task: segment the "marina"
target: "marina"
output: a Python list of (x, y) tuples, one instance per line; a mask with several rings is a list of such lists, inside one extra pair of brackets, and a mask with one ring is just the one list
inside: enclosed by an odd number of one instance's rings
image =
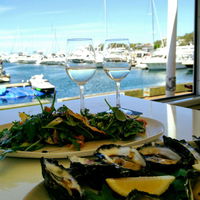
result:
[[(45, 78), (49, 80), (49, 82), (55, 86), (57, 99), (68, 98), (79, 97), (79, 89), (76, 83), (71, 80), (66, 73), (64, 65), (45, 65), (27, 64), (5, 63), (4, 66), (5, 71), (10, 74), (10, 84), (15, 84), (20, 83), (20, 85), (27, 85), (30, 78), (31, 77), (38, 74), (43, 74)], [(165, 70), (143, 70), (132, 67), (131, 71), (127, 77), (121, 81), (121, 88), (122, 92), (126, 90), (142, 89), (146, 89), (151, 87), (160, 86), (165, 86), (166, 72)], [(115, 85), (113, 81), (108, 78), (102, 68), (98, 68), (94, 76), (85, 86), (85, 95), (91, 95), (105, 93), (115, 93)], [(182, 83), (188, 83), (193, 81), (193, 70), (186, 68), (184, 69), (177, 69), (176, 72), (177, 80), (177, 84)], [(36, 100), (32, 98), (19, 98), (17, 99), (0, 101), (0, 106), (13, 104), (31, 102)], [(7, 85), (6, 83), (1, 83), (1, 87)]]
[[(130, 62), (131, 66), (134, 66), (141, 69), (158, 70), (166, 70), (167, 56), (167, 47), (162, 47), (155, 49), (150, 45), (146, 50), (131, 49), (130, 54)], [(8, 63), (23, 64), (49, 65), (65, 65), (67, 57), (65, 53), (62, 52), (46, 54), (43, 52), (37, 52), (30, 54), (23, 52), (11, 54), (0, 54), (0, 59), (4, 62)], [(181, 68), (192, 68), (194, 61), (194, 44), (189, 44), (191, 45), (176, 46), (176, 68), (180, 69)], [(98, 68), (102, 68), (103, 58), (103, 51), (97, 48), (95, 52), (96, 59), (96, 63)], [(87, 56), (87, 50), (81, 49), (82, 53), (82, 56)], [(118, 55), (124, 51), (123, 48), (118, 48), (117, 51)]]

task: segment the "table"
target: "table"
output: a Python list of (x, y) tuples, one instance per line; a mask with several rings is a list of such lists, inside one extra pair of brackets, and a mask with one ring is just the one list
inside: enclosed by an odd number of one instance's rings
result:
[[(164, 124), (165, 130), (164, 134), (173, 138), (191, 140), (193, 135), (200, 136), (200, 111), (167, 104), (125, 96), (121, 95), (121, 101), (122, 107), (142, 112), (144, 117), (152, 118), (158, 120)], [(25, 195), (35, 187), (39, 183), (43, 180), (41, 173), (41, 169), (39, 159), (8, 158), (7, 158), (0, 162), (0, 200), (19, 200), (24, 199)], [(0, 124), (10, 123), (10, 122), (15, 120), (19, 120), (18, 113), (23, 112), (30, 114), (35, 114), (41, 111), (40, 106), (31, 106), (27, 107), (5, 110), (0, 110)], [(95, 113), (107, 110), (109, 108), (105, 102), (106, 98), (110, 104), (114, 106), (115, 104), (115, 95), (108, 95), (106, 96), (99, 96), (87, 98), (85, 102), (87, 107), (90, 111)], [(79, 113), (79, 100), (73, 100), (69, 101), (56, 103), (55, 108), (59, 107), (64, 104), (74, 111)], [(67, 160), (60, 160), (65, 165)]]

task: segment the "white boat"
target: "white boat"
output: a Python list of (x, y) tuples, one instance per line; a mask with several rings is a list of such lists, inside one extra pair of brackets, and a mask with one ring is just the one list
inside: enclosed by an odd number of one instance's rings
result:
[(38, 61), (37, 64), (52, 65), (64, 65), (66, 62), (66, 58), (64, 54), (60, 55), (53, 54), (45, 56)]
[(146, 51), (140, 50), (135, 50), (134, 52), (133, 50), (133, 55), (135, 63), (134, 65), (136, 68), (143, 69), (148, 69), (148, 67), (146, 63), (145, 62), (146, 59), (150, 58), (151, 54), (151, 53)]
[[(114, 66), (116, 63), (120, 63), (124, 62), (124, 65), (126, 62), (126, 65), (130, 65), (131, 67), (132, 63), (132, 57), (129, 53), (129, 51), (123, 48), (119, 48), (121, 47), (118, 48), (109, 50), (104, 54), (104, 62), (109, 62), (113, 64), (110, 64)], [(127, 59), (130, 62), (128, 63), (127, 64)]]
[(7, 82), (11, 81), (10, 80), (10, 75), (5, 72), (3, 68), (3, 61), (0, 61), (0, 83)]
[(184, 65), (188, 68), (192, 69), (193, 68), (194, 60), (193, 58), (189, 58), (182, 61), (183, 66)]
[[(151, 57), (143, 61), (147, 66), (149, 70), (166, 70), (167, 56), (167, 49), (165, 48), (159, 48), (153, 52)], [(182, 69), (187, 67), (183, 64), (183, 56), (184, 52), (179, 49), (176, 54), (176, 69)]]
[(39, 62), (43, 57), (43, 55), (37, 54), (32, 54), (30, 55), (26, 55), (19, 57), (17, 62), (19, 63), (26, 64), (35, 64)]
[(32, 88), (39, 91), (47, 93), (53, 93), (55, 90), (55, 86), (52, 84), (46, 79), (44, 79), (44, 75), (42, 74), (38, 75), (35, 75), (31, 77), (29, 81), (30, 83)]
[(194, 45), (189, 45), (185, 46), (181, 46), (178, 48), (179, 54), (183, 55), (182, 56), (182, 64), (186, 66), (188, 68), (193, 68), (194, 60)]
[(95, 52), (96, 58), (96, 64), (97, 68), (102, 68), (103, 66), (103, 52), (101, 51), (97, 51)]

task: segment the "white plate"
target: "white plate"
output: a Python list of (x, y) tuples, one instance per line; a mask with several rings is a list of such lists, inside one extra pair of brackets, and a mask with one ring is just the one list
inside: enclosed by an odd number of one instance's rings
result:
[[(113, 142), (112, 140), (104, 140), (88, 142), (85, 143), (84, 147), (81, 148), (81, 151), (78, 151), (68, 146), (59, 147), (53, 146), (48, 146), (38, 150), (30, 152), (31, 151), (19, 151), (11, 153), (8, 153), (7, 156), (12, 157), (34, 158), (39, 158), (43, 157), (48, 158), (65, 158), (68, 156), (76, 155), (79, 156), (84, 156), (91, 155), (97, 148), (103, 144), (108, 144), (112, 143), (119, 144), (125, 146), (131, 146), (138, 145), (153, 141), (159, 138), (164, 132), (164, 127), (162, 123), (156, 120), (149, 118), (141, 117), (139, 118), (144, 119), (147, 123), (146, 129), (146, 133), (142, 135), (138, 136), (135, 137), (134, 140), (122, 141), (117, 141)], [(45, 153), (41, 151), (49, 151)], [(0, 125), (0, 129), (2, 128)]]
[(38, 184), (29, 192), (28, 193), (23, 199), (24, 200), (50, 200), (50, 198), (48, 194), (47, 190), (46, 190), (44, 185), (42, 181), (41, 183)]

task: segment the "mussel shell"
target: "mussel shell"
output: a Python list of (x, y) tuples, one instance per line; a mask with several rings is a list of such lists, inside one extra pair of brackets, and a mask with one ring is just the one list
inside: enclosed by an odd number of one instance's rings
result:
[[(81, 200), (82, 198), (82, 192), (80, 187), (78, 183), (71, 174), (69, 170), (58, 164), (58, 162), (52, 159), (48, 159), (42, 158), (40, 160), (42, 168), (42, 173), (44, 180), (44, 184), (51, 198), (57, 200)], [(63, 181), (67, 181), (63, 183), (65, 183), (65, 187), (62, 185)], [(56, 173), (53, 172), (53, 169), (55, 169)], [(66, 175), (63, 178), (62, 175)], [(62, 172), (64, 173), (59, 173)]]

